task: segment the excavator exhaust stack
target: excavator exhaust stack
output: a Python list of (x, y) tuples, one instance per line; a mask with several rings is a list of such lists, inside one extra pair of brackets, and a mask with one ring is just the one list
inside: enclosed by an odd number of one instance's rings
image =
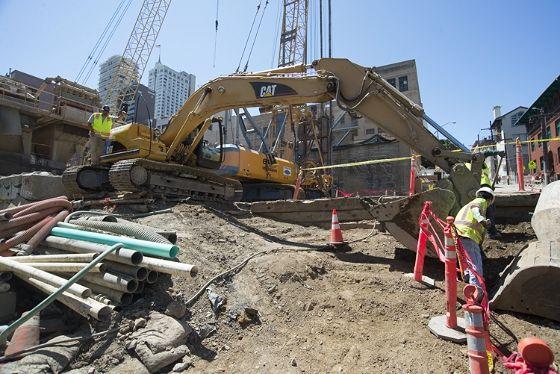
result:
[(531, 223), (537, 236), (537, 241), (529, 243), (501, 274), (501, 278), (498, 288), (491, 301), (491, 306), (495, 309), (499, 309), (536, 315), (560, 322), (560, 289), (557, 283), (560, 278), (560, 227), (560, 181), (556, 181), (545, 187), (542, 191), (535, 209)]

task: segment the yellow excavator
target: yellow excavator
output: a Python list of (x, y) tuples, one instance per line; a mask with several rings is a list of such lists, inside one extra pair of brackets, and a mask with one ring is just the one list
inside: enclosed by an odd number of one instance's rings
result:
[(257, 191), (277, 191), (275, 198), (288, 198), (292, 196), (297, 173), (294, 163), (269, 154), (261, 153), (239, 146), (225, 145), (221, 138), (219, 146), (209, 146), (204, 141), (204, 135), (213, 124), (221, 125), (221, 119), (212, 116), (224, 110), (246, 107), (294, 106), (335, 100), (342, 109), (358, 111), (391, 133), (399, 140), (411, 146), (427, 160), (447, 171), (458, 196), (457, 203), (465, 202), (471, 197), (478, 186), (480, 163), (474, 162), (472, 171), (454, 172), (453, 166), (478, 158), (467, 152), (452, 152), (444, 150), (437, 139), (423, 125), (423, 109), (412, 102), (373, 71), (346, 60), (327, 58), (312, 63), (313, 74), (293, 75), (305, 72), (305, 66), (288, 67), (256, 73), (227, 76), (210, 81), (195, 92), (172, 119), (163, 133), (159, 135), (147, 126), (134, 123), (113, 128), (110, 135), (110, 153), (101, 157), (101, 165), (79, 166), (67, 169), (63, 176), (65, 185), (75, 194), (109, 190), (126, 191), (149, 191), (160, 194), (231, 200), (241, 200), (244, 191), (253, 191), (250, 196), (264, 196)]

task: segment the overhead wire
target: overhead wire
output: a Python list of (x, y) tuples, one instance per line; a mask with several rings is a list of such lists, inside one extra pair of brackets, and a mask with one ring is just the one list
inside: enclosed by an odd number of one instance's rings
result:
[(236, 72), (239, 72), (246, 49), (253, 31), (254, 25), (261, 7), (262, 1), (263, 0), (260, 0), (257, 6), (249, 32), (239, 61), (238, 66), (236, 69)]
[(257, 39), (258, 35), (262, 22), (266, 9), (269, 3), (269, 0), (266, 0), (265, 5), (262, 12), (261, 13), (261, 17), (258, 26), (256, 30), (251, 48), (249, 52), (245, 66), (243, 71), (246, 72), (248, 67), (249, 62), (254, 48), (255, 43)]
[(90, 52), (81, 68), (73, 82), (78, 83), (83, 74), (88, 67), (89, 64), (92, 60), (94, 54), (96, 53), (97, 49), (102, 42), (104, 38), (114, 21), (116, 17), (126, 0), (121, 0), (111, 17), (107, 23), (102, 33), (97, 40), (94, 46)]

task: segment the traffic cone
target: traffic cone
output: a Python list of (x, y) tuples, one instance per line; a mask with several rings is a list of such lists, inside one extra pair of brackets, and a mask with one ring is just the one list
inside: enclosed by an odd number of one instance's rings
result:
[(342, 233), (338, 219), (337, 213), (336, 209), (333, 209), (332, 214), (332, 222), (330, 240), (329, 244), (335, 246), (344, 244)]

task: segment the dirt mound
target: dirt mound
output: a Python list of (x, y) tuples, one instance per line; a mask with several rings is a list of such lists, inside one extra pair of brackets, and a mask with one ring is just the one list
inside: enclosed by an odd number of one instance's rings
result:
[[(197, 278), (171, 277), (158, 288), (148, 290), (144, 298), (122, 313), (121, 323), (146, 315), (149, 309), (163, 312), (171, 301), (185, 302), (209, 279), (260, 251), (272, 251), (256, 257), (234, 276), (227, 277), (212, 287), (212, 291), (225, 300), (216, 313), (205, 293), (184, 318), (195, 331), (187, 340), (193, 366), (187, 372), (213, 373), (278, 372), (286, 373), (307, 372), (404, 372), (463, 373), (468, 371), (465, 347), (437, 339), (428, 331), (427, 324), (431, 316), (444, 314), (443, 266), (431, 258), (426, 261), (426, 275), (436, 278), (438, 288), (426, 289), (403, 275), (413, 270), (414, 254), (403, 248), (391, 236), (376, 232), (364, 241), (352, 244), (349, 252), (329, 252), (316, 250), (305, 245), (324, 245), (329, 235), (328, 230), (304, 227), (272, 221), (262, 218), (226, 214), (198, 205), (176, 205), (172, 213), (143, 218), (139, 222), (179, 232), (180, 260), (200, 265), (201, 271)], [(533, 234), (528, 226), (523, 225), (499, 227), (505, 234), (505, 242), (488, 241), (486, 269), (491, 285), (500, 270)], [(497, 317), (519, 338), (529, 335), (537, 335), (548, 341), (558, 358), (560, 344), (559, 325), (545, 320), (517, 315), (503, 314)], [(87, 347), (72, 367), (90, 365), (102, 372), (110, 372), (127, 354), (122, 340), (118, 337), (114, 341)], [(492, 332), (504, 349), (515, 349), (515, 341), (493, 323)], [(344, 231), (345, 239), (350, 240), (366, 236), (371, 229), (358, 228)], [(498, 373), (504, 369), (498, 364)]]

